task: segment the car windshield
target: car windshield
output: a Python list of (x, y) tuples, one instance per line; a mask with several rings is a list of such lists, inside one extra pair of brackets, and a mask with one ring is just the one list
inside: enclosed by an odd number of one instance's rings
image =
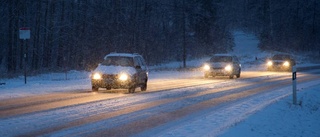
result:
[(133, 58), (129, 57), (115, 56), (109, 56), (100, 64), (108, 66), (133, 66)]
[(215, 56), (211, 58), (210, 61), (211, 62), (232, 62), (232, 57), (230, 56)]
[(275, 55), (271, 58), (274, 60), (285, 60), (290, 59), (290, 56), (288, 55)]

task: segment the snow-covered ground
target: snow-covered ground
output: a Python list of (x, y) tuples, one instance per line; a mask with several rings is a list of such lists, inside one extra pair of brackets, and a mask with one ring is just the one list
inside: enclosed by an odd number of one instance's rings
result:
[(312, 82), (299, 86), (299, 105), (292, 105), (291, 88), (289, 87), (283, 88), (265, 93), (245, 101), (241, 101), (212, 110), (206, 110), (206, 112), (200, 112), (184, 118), (156, 128), (137, 135), (138, 136), (147, 136), (151, 134), (154, 136), (177, 136), (181, 137), (206, 136), (237, 137), (265, 137), (269, 136), (276, 137), (282, 137), (286, 136), (291, 137), (318, 137), (320, 134), (320, 116), (320, 104), (319, 96), (320, 80)]
[[(288, 87), (278, 91), (284, 91), (288, 93), (285, 97), (274, 102), (270, 105), (264, 108), (257, 111), (250, 115), (245, 119), (239, 121), (239, 123), (234, 123), (233, 127), (228, 127), (221, 136), (224, 137), (234, 137), (239, 136), (254, 137), (261, 136), (284, 137), (284, 136), (291, 137), (316, 137), (320, 136), (320, 80), (312, 82), (302, 85), (298, 85), (298, 99), (299, 105), (293, 105), (292, 96), (290, 92), (292, 92), (292, 88)], [(256, 55), (257, 58), (265, 58), (271, 55), (267, 53), (261, 52), (257, 48), (257, 42), (253, 36), (248, 35), (241, 32), (235, 32), (235, 44), (237, 45), (233, 53), (237, 54), (237, 52), (244, 57), (253, 58), (246, 55)], [(295, 57), (298, 59), (297, 61), (304, 64), (298, 64), (298, 66), (310, 66), (314, 65), (302, 59), (299, 60), (302, 57)], [(246, 47), (243, 51), (242, 47)], [(249, 49), (256, 49), (252, 50)]]
[[(235, 124), (224, 132), (220, 137), (233, 137), (237, 136), (246, 137), (260, 137), (264, 136), (281, 137), (319, 137), (320, 135), (320, 80), (299, 86), (298, 99), (298, 105), (292, 105), (293, 100), (291, 94), (282, 99), (277, 101), (263, 109), (259, 110), (240, 122)], [(286, 88), (279, 90), (279, 92), (284, 91), (290, 94), (291, 88)]]
[[(312, 137), (316, 137), (320, 136), (320, 80), (298, 84), (298, 99), (299, 105), (292, 105), (291, 87), (286, 87), (255, 97), (248, 101), (240, 103), (229, 108), (225, 108), (222, 112), (218, 110), (207, 113), (201, 118), (186, 122), (182, 120), (175, 121), (171, 124), (176, 124), (181, 126), (165, 130), (163, 126), (140, 134), (142, 136), (150, 134), (156, 129), (159, 136), (218, 136), (227, 137), (244, 136), (248, 137), (265, 136), (285, 136), (296, 137), (301, 136)], [(0, 99), (6, 99), (55, 92), (78, 91), (86, 91), (91, 89), (90, 81), (89, 77), (91, 73), (87, 72), (71, 71), (66, 74), (56, 73), (46, 74), (30, 77), (29, 76), (25, 85), (23, 76), (12, 79), (0, 79), (0, 83), (5, 81), (6, 85), (0, 85)], [(235, 32), (235, 39), (236, 47), (232, 53), (240, 57), (244, 71), (264, 70), (264, 66), (265, 58), (270, 54), (259, 51), (257, 47), (258, 43), (254, 36), (245, 34), (241, 32)], [(187, 72), (183, 71), (151, 71), (149, 75), (151, 80), (160, 79), (164, 77), (168, 78), (168, 76), (177, 78), (181, 78), (193, 76), (202, 75), (200, 71)], [(157, 67), (174, 68), (179, 68), (181, 65), (181, 61), (149, 68), (154, 69)], [(207, 59), (193, 60), (187, 62), (189, 66), (199, 67)], [(0, 127), (5, 126), (1, 124), (6, 120), (0, 119)], [(59, 132), (58, 136), (64, 134)], [(250, 108), (255, 105), (255, 109)], [(0, 136), (4, 131), (0, 131)]]

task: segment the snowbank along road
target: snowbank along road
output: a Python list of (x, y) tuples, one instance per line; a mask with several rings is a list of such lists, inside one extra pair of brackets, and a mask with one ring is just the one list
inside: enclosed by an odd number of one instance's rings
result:
[[(291, 86), (291, 73), (285, 72), (280, 72), (246, 71), (241, 74), (241, 79), (228, 79), (228, 77), (219, 77), (204, 79), (202, 75), (185, 78), (152, 79), (148, 84), (148, 90), (144, 92), (137, 91), (137, 93), (131, 94), (126, 93), (128, 90), (108, 90), (100, 89), (100, 92), (82, 91), (78, 91), (48, 94), (19, 98), (0, 100), (0, 136), (147, 136), (152, 135), (157, 136), (178, 135), (179, 133), (173, 131), (183, 125), (200, 117), (205, 117), (215, 112), (217, 117), (216, 122), (217, 125), (215, 129), (203, 127), (203, 131), (193, 131), (190, 128), (190, 132), (200, 132), (204, 135), (224, 129), (227, 125), (237, 121), (243, 114), (247, 115), (253, 112), (262, 105), (268, 104), (273, 100), (291, 94), (286, 92), (271, 94), (278, 89)], [(320, 79), (319, 71), (312, 71), (311, 73), (305, 72), (298, 73), (298, 84)], [(236, 109), (241, 105), (248, 105), (244, 108)]]

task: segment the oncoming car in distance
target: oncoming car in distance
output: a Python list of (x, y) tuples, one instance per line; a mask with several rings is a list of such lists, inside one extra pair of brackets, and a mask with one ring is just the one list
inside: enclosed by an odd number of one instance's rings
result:
[(91, 79), (92, 89), (94, 91), (98, 91), (99, 88), (107, 88), (105, 89), (109, 90), (112, 88), (117, 89), (121, 88), (128, 89), (129, 94), (130, 93), (134, 93), (136, 88), (136, 87), (140, 87), (142, 92), (147, 90), (148, 74), (148, 69), (144, 60), (142, 56), (138, 54), (120, 53), (111, 53), (107, 55), (104, 58), (103, 62), (99, 64), (97, 68), (95, 69), (91, 75)]
[(295, 66), (296, 64), (296, 63), (292, 56), (288, 54), (277, 54), (273, 55), (269, 60), (268, 58), (267, 65), (267, 70), (270, 71), (276, 70), (283, 71), (290, 71), (292, 70), (292, 66)]
[(209, 61), (208, 61), (203, 65), (204, 75), (205, 78), (219, 76), (229, 76), (230, 80), (231, 79), (236, 75), (237, 78), (239, 78), (241, 73), (241, 65), (238, 58), (235, 56), (227, 54), (217, 54), (212, 57), (211, 57)]

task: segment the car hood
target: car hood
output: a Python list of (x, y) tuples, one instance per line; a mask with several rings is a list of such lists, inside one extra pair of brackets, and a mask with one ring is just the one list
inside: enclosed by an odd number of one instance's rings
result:
[(290, 60), (271, 60), (274, 62), (283, 62), (288, 61)]
[(106, 74), (113, 74), (126, 73), (130, 75), (132, 75), (136, 73), (136, 72), (135, 68), (131, 67), (117, 66), (110, 66), (100, 65), (93, 71), (96, 72)]
[(207, 64), (211, 64), (209, 65), (213, 68), (223, 68), (230, 64), (231, 64), (233, 63), (223, 62), (211, 62)]

